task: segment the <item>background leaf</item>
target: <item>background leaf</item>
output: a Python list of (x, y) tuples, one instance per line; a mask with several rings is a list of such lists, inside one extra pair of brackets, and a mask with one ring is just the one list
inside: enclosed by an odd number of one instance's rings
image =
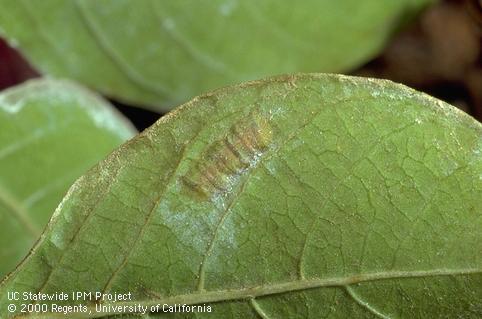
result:
[[(76, 182), (58, 208), (46, 230), (28, 258), (0, 287), (0, 308), (6, 317), (7, 291), (54, 292), (132, 292), (133, 302), (118, 302), (113, 305), (196, 304), (213, 306), (213, 312), (205, 314), (179, 313), (174, 318), (431, 318), (479, 318), (481, 309), (482, 223), (482, 125), (464, 113), (440, 101), (392, 82), (340, 76), (311, 74), (268, 79), (228, 88), (198, 97), (174, 111), (116, 151)], [(93, 314), (83, 313), (79, 317), (108, 316), (95, 311), (95, 305), (112, 305), (109, 301), (93, 300), (84, 303)], [(32, 315), (36, 318), (56, 318), (64, 315)], [(151, 315), (162, 319), (170, 314)]]
[(163, 1), (141, 0), (71, 1), (55, 0), (33, 1), (15, 1), (1, 0), (0, 28), (13, 46), (18, 47), (43, 74), (74, 78), (103, 93), (135, 105), (143, 104), (157, 110), (166, 110), (191, 97), (207, 90), (246, 80), (274, 74), (309, 71), (326, 72), (340, 72), (350, 70), (374, 56), (404, 18), (433, 0), (392, 0), (388, 1), (368, 0), (346, 0), (342, 1), (322, 0), (283, 2), (274, 0), (256, 1), (219, 0), (211, 1)]
[(49, 80), (33, 80), (23, 85), (4, 91), (0, 96), (0, 278), (13, 269), (27, 253), (39, 236), (55, 208), (73, 181), (120, 144), (134, 135), (135, 131), (129, 123), (108, 104), (95, 95), (70, 82)]

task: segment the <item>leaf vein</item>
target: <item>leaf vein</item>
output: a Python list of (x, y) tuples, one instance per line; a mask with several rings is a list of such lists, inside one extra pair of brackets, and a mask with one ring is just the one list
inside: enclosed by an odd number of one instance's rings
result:
[[(354, 174), (354, 170), (361, 164), (363, 160), (368, 158), (376, 149), (377, 145), (378, 146), (384, 141), (395, 134), (403, 132), (406, 129), (414, 125), (414, 123), (411, 123), (400, 128), (392, 131), (388, 133), (383, 136), (378, 140), (368, 149), (366, 154), (352, 165), (348, 170), (345, 176), (338, 181), (334, 187), (333, 192), (332, 190), (331, 195), (325, 198), (326, 200), (320, 209), (321, 210), (325, 208), (328, 202), (333, 202), (333, 198), (334, 194), (336, 194), (335, 190), (348, 178)], [(303, 272), (304, 266), (304, 258), (309, 237), (315, 228), (316, 224), (320, 217), (318, 217), (311, 225), (305, 239), (303, 247), (299, 260), (299, 269), (298, 270), (301, 276), (304, 276)]]
[[(183, 159), (185, 158), (186, 152), (188, 145), (185, 144), (179, 157), (179, 159), (171, 174), (169, 178), (165, 184), (164, 189), (160, 193), (155, 202), (153, 206), (147, 215), (133, 243), (128, 251), (125, 256), (122, 262), (119, 266), (113, 273), (111, 277), (109, 278), (102, 291), (103, 293), (107, 291), (113, 282), (114, 279), (126, 265), (130, 257), (135, 250), (143, 235), (145, 230), (156, 210), (159, 206), (163, 199), (165, 192), (168, 188), (172, 181), (177, 175), (177, 172)], [(190, 141), (194, 141), (201, 131), (198, 131)]]
[[(161, 297), (143, 301), (138, 300), (125, 302), (119, 301), (113, 304), (119, 306), (140, 305), (147, 306), (156, 305), (160, 303), (169, 305), (180, 304), (192, 305), (217, 302), (224, 302), (238, 300), (246, 300), (259, 297), (276, 295), (304, 290), (331, 287), (341, 287), (361, 283), (398, 279), (400, 280), (407, 279), (437, 277), (451, 276), (482, 275), (482, 269), (476, 268), (470, 268), (468, 269), (441, 269), (410, 271), (396, 271), (356, 274), (348, 277), (316, 278), (275, 283), (267, 285), (233, 289), (210, 291), (197, 292), (189, 294)], [(23, 316), (23, 318), (35, 318), (39, 319), (48, 318), (64, 318), (63, 313), (53, 313), (37, 314), (33, 313)], [(95, 317), (105, 317), (122, 313), (103, 313), (101, 314), (96, 314)], [(79, 313), (79, 318), (93, 318), (93, 316), (88, 313)], [(93, 306), (88, 306), (89, 310)], [(92, 313), (96, 313), (93, 309)]]
[(262, 319), (270, 319), (269, 317), (261, 307), (261, 305), (257, 302), (255, 298), (251, 298), (250, 300), (250, 304), (258, 316)]
[[(84, 8), (79, 1), (74, 1), (73, 3), (81, 19), (101, 50), (105, 53), (118, 68), (133, 84), (146, 91), (162, 97), (169, 97), (169, 90), (166, 88), (159, 85), (160, 84), (155, 85), (141, 76), (135, 68), (131, 67), (127, 61), (117, 52), (103, 35), (100, 28), (94, 23), (93, 18), (89, 17), (89, 11)], [(155, 83), (160, 83), (156, 81)]]
[(376, 316), (383, 319), (392, 319), (388, 316), (387, 316), (381, 312), (376, 309), (367, 302), (365, 301), (358, 295), (356, 293), (349, 285), (344, 286), (344, 287), (349, 296), (355, 301), (358, 305), (367, 310)]
[(166, 26), (164, 22), (166, 18), (161, 14), (162, 10), (157, 9), (160, 2), (151, 0), (151, 4), (153, 8), (154, 13), (162, 28), (174, 41), (174, 42), (178, 44), (180, 48), (184, 50), (195, 59), (199, 61), (202, 64), (215, 71), (229, 76), (230, 77), (236, 77), (233, 71), (227, 68), (225, 64), (217, 61), (206, 53), (201, 50), (190, 43), (180, 32), (176, 32), (173, 28)]

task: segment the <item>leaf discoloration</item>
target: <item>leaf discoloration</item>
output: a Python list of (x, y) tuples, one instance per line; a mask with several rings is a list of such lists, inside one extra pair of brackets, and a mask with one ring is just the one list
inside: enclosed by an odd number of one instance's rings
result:
[[(140, 305), (147, 307), (163, 304), (210, 305), (214, 311), (209, 318), (247, 318), (265, 316), (275, 318), (353, 318), (364, 317), (431, 318), (454, 317), (477, 318), (481, 308), (481, 257), (473, 251), (481, 251), (481, 179), (482, 159), (479, 155), (482, 126), (460, 111), (435, 99), (391, 82), (325, 74), (300, 74), (251, 82), (209, 93), (189, 102), (117, 150), (78, 181), (56, 211), (45, 231), (26, 259), (0, 286), (0, 317), (50, 318), (124, 318), (139, 315), (118, 307)], [(132, 292), (132, 300), (103, 303), (114, 307), (98, 313), (94, 304), (86, 304), (89, 311), (75, 314), (53, 313), (9, 313), (7, 307), (12, 304), (19, 309), (23, 301), (9, 300), (8, 291), (52, 293), (60, 290), (69, 294), (77, 291)], [(61, 306), (74, 306), (77, 301), (67, 300)]]
[(205, 150), (199, 158), (199, 161), (195, 163), (181, 179), (186, 189), (198, 199), (207, 200), (211, 198), (215, 195), (226, 193), (236, 184), (237, 178), (251, 167), (255, 165), (259, 159), (269, 147), (273, 137), (273, 131), (267, 116), (262, 115), (257, 111), (253, 111), (249, 115), (233, 125), (223, 137), (207, 146)]

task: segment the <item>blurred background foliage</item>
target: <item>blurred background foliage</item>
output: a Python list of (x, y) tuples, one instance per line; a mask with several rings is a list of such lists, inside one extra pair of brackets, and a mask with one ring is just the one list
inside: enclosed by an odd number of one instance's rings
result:
[[(480, 120), (482, 116), (481, 25), (482, 17), (481, 0), (447, 0), (434, 2), (417, 0), (418, 1), (399, 1), (395, 6), (391, 0), (382, 5), (379, 1), (360, 2), (343, 1), (344, 5), (326, 5), (327, 1), (319, 6), (331, 9), (323, 15), (331, 18), (336, 10), (345, 10), (347, 19), (343, 21), (328, 20), (329, 29), (312, 35), (328, 38), (345, 37), (350, 39), (348, 48), (345, 40), (333, 43), (329, 46), (339, 46), (338, 53), (347, 63), (339, 63), (336, 54), (321, 52), (316, 58), (320, 63), (311, 61), (300, 63), (307, 56), (295, 46), (292, 52), (278, 52), (279, 57), (293, 59), (293, 66), (302, 65), (299, 71), (346, 73), (356, 75), (384, 78), (405, 84), (442, 99), (462, 109)], [(22, 55), (29, 55), (30, 43), (23, 54), (9, 45), (3, 40), (0, 44), (0, 88), (5, 88), (40, 75), (35, 61), (43, 67), (46, 62), (33, 56), (31, 65)], [(166, 110), (175, 105), (159, 107), (138, 108), (146, 104), (146, 100), (132, 101), (136, 99), (114, 93), (108, 94), (116, 107), (122, 112), (141, 130), (155, 122)], [(192, 92), (192, 95), (183, 95), (175, 102), (182, 103), (200, 93), (199, 89), (204, 87), (212, 89), (229, 84), (235, 80), (218, 79), (216, 75), (207, 74), (203, 68), (188, 69), (181, 58), (175, 68), (179, 68), (181, 74), (192, 72), (192, 77), (201, 79), (203, 75), (213, 80), (206, 84), (188, 87), (184, 92)], [(283, 66), (274, 63), (274, 67), (259, 71), (259, 77), (291, 71), (291, 65)], [(166, 63), (176, 64), (167, 57), (165, 62), (153, 62), (145, 68), (157, 68), (159, 73), (164, 73), (162, 66)], [(356, 29), (364, 18), (370, 26), (362, 33), (352, 35), (348, 34)], [(250, 42), (245, 39), (228, 38), (224, 41), (241, 42)], [(172, 73), (171, 77), (181, 83), (185, 78)], [(253, 78), (259, 61), (253, 61), (254, 71), (247, 78)], [(292, 20), (293, 24), (307, 18), (302, 16)], [(94, 83), (84, 83), (94, 89), (98, 89)], [(353, 12), (348, 13), (345, 8), (353, 6)], [(140, 52), (145, 48), (137, 47), (133, 49)], [(271, 43), (257, 43), (269, 47)], [(178, 7), (168, 9), (175, 13)], [(246, 80), (243, 74), (238, 81)], [(357, 21), (353, 16), (363, 16)], [(68, 77), (68, 71), (60, 76)], [(359, 10), (368, 6), (368, 11)], [(159, 104), (165, 103), (158, 97)], [(370, 17), (369, 10), (375, 11)], [(214, 32), (208, 28), (204, 32)], [(326, 42), (319, 47), (327, 47)], [(298, 31), (304, 32), (306, 28)]]
[(394, 33), (435, 0), (345, 0), (341, 1), (321, 0), (306, 0), (292, 3), (275, 0), (194, 0), (172, 1), (138, 0), (93, 1), (85, 0), (66, 1), (62, 0), (20, 1), (0, 0), (0, 33), (30, 61), (42, 74), (73, 79), (103, 94), (132, 105), (158, 111), (169, 110), (195, 96), (216, 88), (279, 74), (306, 72), (323, 72), (344, 73), (374, 57)]

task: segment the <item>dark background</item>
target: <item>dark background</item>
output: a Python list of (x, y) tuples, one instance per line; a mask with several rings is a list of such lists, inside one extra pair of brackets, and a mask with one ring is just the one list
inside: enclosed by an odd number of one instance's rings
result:
[[(365, 65), (349, 74), (389, 79), (409, 86), (432, 95), (460, 108), (482, 122), (482, 54), (481, 50), (482, 36), (482, 0), (444, 0), (429, 8), (414, 21), (401, 30), (394, 36), (380, 55)], [(40, 76), (19, 54), (0, 39), (0, 90), (20, 83), (28, 79)], [(142, 130), (154, 123), (162, 114), (152, 112), (113, 101), (111, 101), (117, 108), (129, 118), (138, 129)]]

